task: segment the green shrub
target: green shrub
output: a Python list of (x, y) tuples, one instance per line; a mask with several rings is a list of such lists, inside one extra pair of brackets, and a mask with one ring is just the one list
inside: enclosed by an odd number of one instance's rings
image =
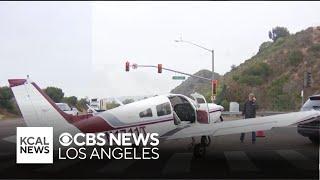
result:
[(286, 93), (283, 90), (283, 86), (287, 83), (289, 79), (288, 76), (283, 76), (275, 80), (273, 80), (271, 84), (268, 88), (267, 94), (270, 99), (270, 100), (272, 107), (273, 110), (280, 110), (280, 111), (284, 110), (288, 110), (290, 106), (289, 104), (290, 96)]
[(229, 109), (229, 103), (225, 98), (221, 103), (220, 105), (224, 107), (225, 111), (228, 111)]
[(237, 75), (233, 75), (232, 78), (234, 81), (238, 81), (239, 80), (239, 76)]
[(294, 51), (289, 52), (288, 58), (289, 62), (290, 65), (295, 66), (299, 64), (303, 61), (303, 55), (301, 51), (297, 50), (292, 50)]
[(241, 74), (245, 75), (260, 76), (261, 78), (265, 78), (266, 77), (271, 73), (271, 69), (267, 63), (261, 62), (257, 62), (259, 63), (255, 63), (252, 65)]
[(251, 85), (249, 86), (254, 86), (261, 85), (263, 81), (263, 80), (260, 76), (250, 75), (244, 75), (240, 77), (238, 82), (244, 84)]
[(308, 50), (308, 52), (315, 53), (320, 53), (320, 44), (313, 44)]
[(279, 48), (280, 46), (284, 44), (285, 40), (285, 38), (284, 37), (280, 37), (275, 41), (274, 46), (274, 47)]
[(240, 83), (245, 84), (252, 86), (262, 85), (263, 81), (267, 79), (271, 72), (271, 68), (270, 67), (267, 63), (261, 62), (256, 62), (248, 67), (248, 68), (241, 73), (241, 76), (235, 77), (234, 75), (233, 79)]
[(268, 41), (267, 42), (263, 42), (260, 46), (259, 48), (259, 52), (257, 53), (260, 53), (272, 45), (272, 42)]

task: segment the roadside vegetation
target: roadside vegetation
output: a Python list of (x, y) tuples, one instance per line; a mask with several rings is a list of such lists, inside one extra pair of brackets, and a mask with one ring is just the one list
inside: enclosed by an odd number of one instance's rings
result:
[[(305, 99), (309, 96), (315, 94), (320, 94), (320, 27), (311, 27), (305, 30), (292, 34), (284, 27), (275, 27), (265, 34), (270, 38), (270, 41), (262, 42), (258, 50), (257, 54), (239, 65), (232, 65), (230, 71), (223, 75), (219, 80), (217, 94), (215, 103), (223, 105), (227, 111), (230, 102), (240, 102), (240, 110), (250, 91), (256, 94), (260, 110), (275, 111), (297, 111), (301, 106), (301, 99), (300, 94), (303, 87), (304, 77), (304, 72), (309, 71), (312, 75), (312, 80), (311, 87), (304, 87), (304, 93)], [(186, 95), (190, 92), (198, 90), (194, 88), (195, 83), (190, 80), (183, 82), (180, 86), (190, 90), (186, 93), (176, 88), (172, 91), (178, 93), (182, 92)], [(206, 82), (206, 85), (200, 83), (199, 89), (207, 89), (207, 91), (202, 92), (210, 102), (211, 91), (210, 84)]]
[(240, 102), (240, 109), (247, 96), (248, 92), (252, 92), (256, 94), (261, 110), (284, 111), (294, 111), (299, 110), (301, 103), (301, 99), (300, 94), (303, 87), (304, 75), (305, 71), (310, 71), (312, 75), (312, 82), (311, 87), (304, 87), (305, 98), (311, 95), (320, 93), (320, 27), (312, 27), (295, 34), (290, 34), (286, 28), (282, 27), (276, 27), (269, 32), (269, 37), (271, 41), (264, 42), (260, 45), (258, 53), (238, 66), (234, 67), (222, 77), (220, 85), (224, 86), (222, 91), (218, 91), (217, 103), (225, 105), (232, 101)]
[[(65, 96), (65, 95), (62, 89), (57, 87), (50, 86), (42, 90), (56, 103), (67, 103), (70, 107), (74, 107), (78, 109), (78, 111), (85, 113), (87, 109), (87, 104), (89, 104), (89, 100), (86, 98), (81, 98), (79, 99), (75, 96)], [(0, 119), (4, 119), (9, 117), (13, 117), (13, 118), (21, 116), (20, 111), (18, 107), (14, 98), (14, 96), (11, 90), (8, 86), (3, 86), (5, 87), (0, 87)], [(112, 109), (119, 106), (121, 104), (119, 104), (115, 101), (111, 101), (106, 104), (106, 109)], [(128, 98), (123, 101), (123, 104), (128, 104), (134, 102), (134, 99)]]

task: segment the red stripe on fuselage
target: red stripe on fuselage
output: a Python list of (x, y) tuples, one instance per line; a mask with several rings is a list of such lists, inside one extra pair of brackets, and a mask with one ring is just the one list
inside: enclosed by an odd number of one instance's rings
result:
[(107, 121), (102, 118), (98, 116), (95, 116), (88, 119), (73, 123), (74, 127), (75, 126), (80, 130), (85, 133), (93, 133), (109, 131), (114, 130), (129, 128), (142, 126), (160, 123), (170, 121), (174, 120), (172, 119), (174, 118), (160, 120), (158, 121), (146, 122), (142, 122), (138, 124), (131, 125), (127, 125), (115, 127), (111, 126)]
[(208, 113), (211, 113), (218, 112), (219, 111), (223, 111), (219, 109), (220, 110), (213, 110)]

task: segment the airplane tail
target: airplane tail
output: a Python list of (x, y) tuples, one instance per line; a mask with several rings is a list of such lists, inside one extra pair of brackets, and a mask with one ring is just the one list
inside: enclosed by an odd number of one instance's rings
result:
[(28, 126), (39, 127), (53, 127), (55, 132), (60, 131), (58, 132), (68, 129), (68, 131), (76, 132), (79, 130), (71, 124), (73, 119), (71, 115), (67, 114), (61, 110), (59, 108), (48, 95), (44, 92), (33, 82), (28, 79), (8, 79), (10, 87), (15, 97), (17, 103), (22, 114), (23, 118)]

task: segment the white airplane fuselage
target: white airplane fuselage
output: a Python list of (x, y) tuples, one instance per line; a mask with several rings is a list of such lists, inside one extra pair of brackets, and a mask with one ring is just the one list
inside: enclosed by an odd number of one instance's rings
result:
[[(110, 132), (114, 133), (123, 132), (155, 133), (157, 133), (161, 136), (165, 136), (179, 127), (186, 126), (191, 126), (197, 124), (206, 124), (220, 122), (221, 111), (223, 111), (223, 107), (212, 103), (208, 104), (205, 103), (201, 104), (186, 96), (177, 94), (169, 94), (167, 95), (161, 95), (125, 105), (103, 112), (99, 113), (95, 119), (92, 119), (92, 123), (96, 121), (95, 123), (100, 124), (98, 132)], [(176, 113), (181, 122), (178, 124), (173, 123), (175, 118), (174, 113)], [(209, 118), (200, 118), (201, 115), (197, 113), (201, 111), (205, 115)], [(169, 99), (175, 99), (181, 102), (175, 102)], [(106, 123), (99, 122), (103, 120)], [(180, 105), (181, 109), (178, 109)]]

